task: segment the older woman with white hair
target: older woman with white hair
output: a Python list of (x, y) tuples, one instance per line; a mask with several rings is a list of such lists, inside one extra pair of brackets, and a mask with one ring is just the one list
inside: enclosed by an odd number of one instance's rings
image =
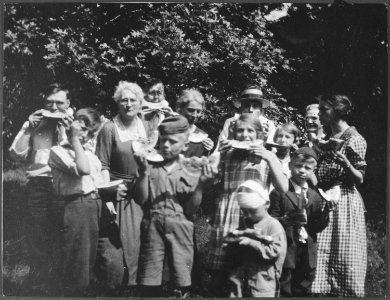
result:
[(102, 220), (102, 230), (99, 243), (97, 266), (97, 276), (102, 285), (113, 295), (117, 295), (117, 292), (128, 286), (136, 286), (136, 281), (140, 241), (140, 226), (143, 215), (142, 207), (136, 203), (132, 196), (132, 187), (138, 172), (132, 149), (132, 141), (147, 138), (147, 133), (143, 122), (138, 115), (140, 111), (144, 95), (142, 89), (135, 83), (120, 81), (115, 90), (113, 98), (117, 104), (118, 114), (102, 128), (97, 139), (96, 153), (102, 164), (102, 173), (106, 182), (121, 179), (128, 185), (128, 196), (123, 200), (117, 200), (114, 194), (106, 201), (106, 209), (103, 213)]

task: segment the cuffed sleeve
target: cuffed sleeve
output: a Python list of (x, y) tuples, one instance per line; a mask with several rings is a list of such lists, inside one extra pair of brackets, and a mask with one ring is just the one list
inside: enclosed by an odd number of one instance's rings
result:
[(49, 160), (48, 164), (52, 169), (56, 169), (68, 174), (72, 175), (76, 175), (79, 176), (77, 169), (77, 167), (75, 161), (75, 155), (73, 151), (70, 151), (60, 146), (53, 146), (50, 151)]
[(16, 136), (10, 148), (9, 147), (9, 152), (12, 159), (17, 160), (26, 160), (28, 157), (30, 151), (30, 147), (29, 146), (24, 150), (20, 152), (19, 153), (16, 149), (16, 145), (17, 143), (26, 132), (29, 128), (29, 123), (27, 120), (23, 125), (21, 129)]
[(281, 231), (277, 231), (273, 233), (272, 238), (273, 240), (269, 243), (265, 243), (251, 239), (250, 246), (261, 254), (262, 258), (266, 260), (275, 260), (280, 257), (284, 252), (285, 254), (286, 243), (284, 235), (283, 228)]

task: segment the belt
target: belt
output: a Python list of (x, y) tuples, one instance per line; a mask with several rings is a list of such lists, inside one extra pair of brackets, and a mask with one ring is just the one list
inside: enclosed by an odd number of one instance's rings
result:
[(95, 191), (93, 191), (87, 194), (78, 194), (68, 195), (63, 197), (65, 201), (72, 201), (78, 198), (90, 198), (94, 200), (100, 199), (100, 195)]

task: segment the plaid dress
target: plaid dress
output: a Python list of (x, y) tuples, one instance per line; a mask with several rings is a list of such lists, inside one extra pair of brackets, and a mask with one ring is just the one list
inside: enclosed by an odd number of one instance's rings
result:
[[(346, 174), (343, 168), (333, 160), (325, 154), (321, 157), (319, 161), (317, 174), (320, 187), (330, 186), (335, 182), (341, 183), (341, 197), (336, 207), (330, 214), (330, 221), (328, 227), (318, 234), (318, 260), (315, 280), (312, 286), (312, 293), (329, 294), (335, 296), (350, 297), (348, 296), (360, 297), (364, 297), (364, 287), (367, 264), (367, 245), (365, 221), (364, 215), (365, 211), (363, 200), (355, 185), (347, 179)], [(340, 138), (346, 141), (340, 151), (346, 156), (353, 166), (364, 174), (366, 165), (365, 158), (367, 144), (364, 138), (358, 133), (354, 127), (350, 127), (344, 132)]]
[(206, 265), (209, 270), (228, 270), (227, 264), (229, 260), (226, 255), (226, 247), (223, 247), (223, 238), (231, 231), (239, 228), (240, 210), (237, 202), (234, 198), (234, 193), (238, 186), (245, 181), (250, 179), (255, 180), (262, 184), (266, 190), (270, 190), (271, 178), (269, 175), (269, 168), (268, 164), (265, 160), (257, 158), (245, 151), (234, 150), (228, 152), (225, 157), (221, 157), (221, 168), (223, 191), (218, 199), (217, 209), (210, 232), (208, 250), (206, 256)]

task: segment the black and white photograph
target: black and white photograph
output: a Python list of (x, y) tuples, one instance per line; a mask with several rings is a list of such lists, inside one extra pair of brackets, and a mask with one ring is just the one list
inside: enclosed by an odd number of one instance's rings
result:
[(142, 2), (2, 2), (3, 94), (2, 247), (2, 295), (6, 297), (86, 297), (90, 298), (139, 297), (191, 298), (266, 297), (270, 298), (387, 297), (387, 205), (389, 153), (388, 58), (388, 4), (339, 0), (332, 2)]

